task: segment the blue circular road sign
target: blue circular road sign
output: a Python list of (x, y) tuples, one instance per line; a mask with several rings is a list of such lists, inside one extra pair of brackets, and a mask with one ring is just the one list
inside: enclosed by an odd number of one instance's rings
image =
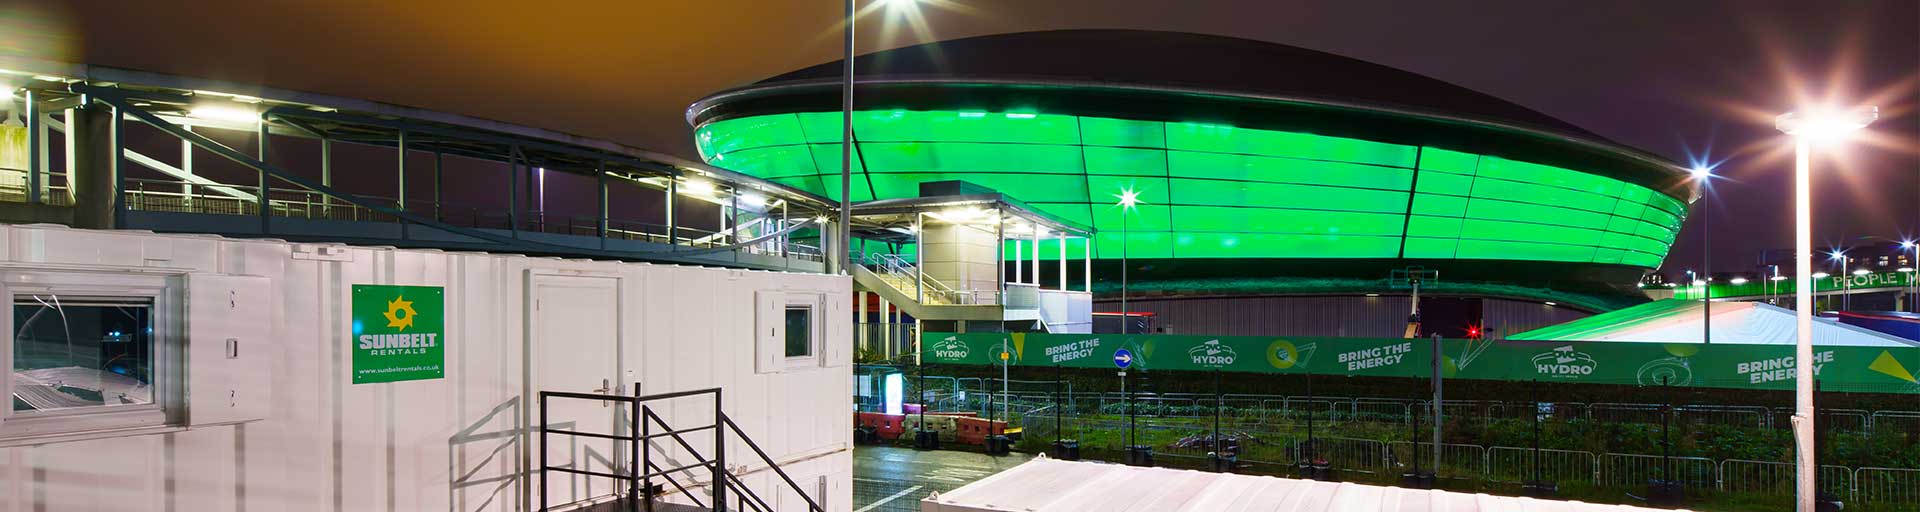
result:
[(1114, 354), (1113, 359), (1114, 363), (1118, 368), (1123, 369), (1128, 368), (1133, 360), (1133, 354), (1128, 350), (1124, 348), (1116, 350)]

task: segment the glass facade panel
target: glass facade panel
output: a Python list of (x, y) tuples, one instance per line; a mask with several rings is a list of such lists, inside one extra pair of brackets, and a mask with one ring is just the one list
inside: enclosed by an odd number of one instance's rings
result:
[[(1118, 259), (1123, 242), (1131, 258), (1441, 258), (1585, 262), (1657, 267), (1676, 235), (1686, 211), (1685, 202), (1644, 186), (1577, 170), (1445, 149), (1204, 123), (1147, 121), (1025, 112), (872, 110), (855, 113), (859, 140), (853, 199), (916, 197), (921, 181), (963, 180), (1008, 194), (1047, 213), (1096, 228), (1095, 258)], [(710, 123), (696, 130), (696, 144), (709, 163), (834, 197), (838, 195), (840, 112), (816, 112), (745, 117)], [(1141, 204), (1127, 214), (1124, 238), (1117, 196), (1123, 189), (1138, 192)]]

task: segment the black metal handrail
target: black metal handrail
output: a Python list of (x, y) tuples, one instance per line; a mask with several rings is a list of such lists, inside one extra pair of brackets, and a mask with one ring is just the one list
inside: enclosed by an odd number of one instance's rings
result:
[[(734, 492), (736, 509), (771, 512), (774, 508), (755, 493), (737, 476), (727, 471), (725, 445), (729, 431), (748, 446), (776, 474), (807, 503), (809, 512), (825, 512), (824, 508), (798, 484), (723, 411), (722, 389), (712, 388), (647, 395), (638, 394), (639, 386), (636, 382), (634, 395), (630, 396), (554, 391), (540, 391), (540, 433), (539, 468), (541, 472), (539, 510), (547, 510), (547, 470), (627, 481), (627, 500), (636, 507), (651, 511), (656, 492), (652, 480), (660, 477), (699, 507), (707, 507), (673, 475), (706, 469), (711, 472), (710, 491), (714, 511), (728, 510), (727, 492)], [(553, 434), (630, 442), (631, 456), (626, 474), (616, 474), (548, 464), (547, 436)], [(549, 429), (546, 411), (549, 398), (621, 402), (629, 407), (626, 435)], [(644, 403), (711, 394), (713, 398), (715, 417), (711, 424), (675, 429)], [(651, 440), (669, 437), (695, 461), (669, 468), (653, 462)], [(682, 434), (714, 430), (711, 457), (703, 455)], [(661, 432), (653, 432), (656, 424)]]

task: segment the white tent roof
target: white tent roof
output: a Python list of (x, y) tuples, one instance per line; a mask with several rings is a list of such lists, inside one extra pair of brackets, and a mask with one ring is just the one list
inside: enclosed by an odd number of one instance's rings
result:
[(1379, 486), (1159, 468), (1136, 467), (1092, 462), (1067, 462), (1041, 457), (957, 489), (923, 499), (921, 512), (1282, 512), (1474, 512), (1478, 511), (1523, 512), (1653, 511), (1647, 508)]
[[(1618, 310), (1557, 325), (1511, 335), (1506, 339), (1526, 341), (1594, 341), (1672, 343), (1700, 343), (1703, 337), (1704, 305), (1701, 301), (1669, 299)], [(1795, 344), (1796, 321), (1792, 310), (1758, 302), (1736, 301), (1715, 301), (1712, 306), (1712, 343), (1787, 345)], [(1820, 346), (1912, 347), (1920, 343), (1895, 336), (1839, 322), (1835, 319), (1815, 317), (1813, 328), (1814, 344)]]

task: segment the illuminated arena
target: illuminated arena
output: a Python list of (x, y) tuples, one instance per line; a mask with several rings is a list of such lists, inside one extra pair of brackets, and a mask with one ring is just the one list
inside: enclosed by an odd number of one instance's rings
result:
[[(1392, 302), (1408, 292), (1391, 272), (1415, 265), (1440, 272), (1428, 289), (1442, 297), (1482, 298), (1577, 310), (1549, 315), (1552, 320), (1644, 301), (1634, 288), (1641, 276), (1662, 263), (1695, 194), (1682, 167), (1518, 105), (1438, 80), (1354, 59), (1271, 43), (1196, 34), (1114, 30), (1074, 30), (984, 36), (877, 52), (856, 58), (852, 199), (860, 201), (914, 197), (920, 183), (959, 180), (997, 190), (1052, 216), (1092, 227), (1101, 307), (1118, 291), (1116, 268), (1125, 250), (1139, 309), (1153, 311), (1158, 299), (1265, 296)], [(687, 111), (700, 154), (710, 164), (836, 199), (840, 191), (840, 62), (798, 70), (703, 98)], [(1494, 322), (1491, 301), (1465, 313), (1460, 323)], [(1132, 190), (1141, 203), (1124, 213), (1116, 198)], [(1245, 328), (1209, 322), (1207, 333)], [(1246, 307), (1297, 309), (1293, 302)], [(1043, 241), (1042, 255), (1058, 249)]]

